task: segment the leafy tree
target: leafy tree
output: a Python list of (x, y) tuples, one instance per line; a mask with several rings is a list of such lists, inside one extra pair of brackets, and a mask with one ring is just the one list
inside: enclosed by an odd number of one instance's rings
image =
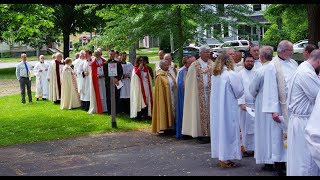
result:
[[(236, 25), (238, 21), (254, 23), (251, 19), (245, 16), (251, 12), (247, 5), (227, 5), (223, 8), (223, 12), (221, 16), (216, 9), (216, 5), (198, 4), (119, 4), (115, 5), (111, 4), (106, 4), (103, 9), (97, 12), (97, 15), (103, 18), (106, 23), (103, 36), (106, 38), (101, 38), (101, 42), (111, 45), (112, 44), (119, 49), (126, 49), (130, 47), (131, 51), (136, 46), (136, 42), (144, 36), (147, 35), (156, 35), (162, 37), (167, 36), (171, 31), (174, 35), (175, 43), (180, 51), (180, 58), (182, 55), (182, 49), (185, 42), (195, 38), (199, 32), (197, 30), (197, 26), (208, 27), (220, 23), (228, 23), (231, 25)], [(230, 17), (232, 18), (226, 18), (226, 16)]]
[(1, 29), (1, 34), (8, 43), (11, 44), (14, 42), (22, 41), (23, 43), (31, 46), (32, 47), (36, 48), (37, 52), (37, 56), (39, 56), (39, 50), (45, 43), (52, 35), (54, 25), (50, 18), (53, 12), (53, 10), (44, 6), (40, 4), (35, 4), (31, 5), (27, 4), (1, 4), (0, 6), (1, 16), (0, 16), (2, 24)]
[(307, 6), (303, 4), (273, 4), (268, 7), (264, 13), (265, 18), (271, 23), (271, 27), (266, 31), (263, 41), (267, 42), (271, 45), (276, 46), (281, 40), (286, 39), (292, 42), (295, 42), (302, 39), (306, 39), (308, 35), (307, 9)]
[(76, 33), (87, 32), (93, 32), (97, 26), (98, 27), (99, 27), (102, 19), (96, 16), (94, 11), (89, 11), (87, 6), (84, 4), (47, 4), (48, 7), (52, 8), (54, 12), (53, 15), (53, 22), (55, 26), (54, 28), (56, 29), (63, 34), (63, 41), (64, 45), (63, 54), (65, 58), (70, 56), (69, 55), (69, 44), (70, 38), (68, 37), (72, 34), (75, 35)]

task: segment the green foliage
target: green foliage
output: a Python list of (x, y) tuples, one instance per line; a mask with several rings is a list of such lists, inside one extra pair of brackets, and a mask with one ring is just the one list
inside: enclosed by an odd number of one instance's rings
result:
[(1, 21), (6, 25), (2, 27), (1, 35), (3, 36), (6, 41), (12, 44), (13, 41), (17, 42), (21, 41), (26, 44), (30, 45), (32, 47), (38, 48), (42, 46), (49, 38), (52, 39), (53, 33), (55, 28), (51, 18), (53, 13), (53, 10), (41, 4), (6, 4), (1, 6), (0, 8), (3, 13), (0, 17)]
[(79, 109), (67, 110), (60, 110), (60, 106), (48, 101), (38, 101), (31, 103), (24, 104), (20, 103), (20, 95), (13, 95), (11, 96), (0, 97), (0, 115), (1, 119), (0, 130), (0, 146), (12, 145), (14, 144), (48, 140), (65, 138), (111, 132), (120, 131), (128, 131), (142, 129), (151, 129), (151, 121), (137, 121), (130, 119), (128, 115), (120, 115), (116, 117), (117, 129), (112, 128), (110, 116), (103, 114), (89, 114), (85, 111)]
[(171, 51), (170, 40), (170, 36), (168, 35), (163, 35), (161, 38), (160, 45), (159, 49), (164, 50), (165, 53), (170, 53)]
[(262, 42), (272, 44), (270, 45), (278, 44), (281, 40), (286, 39), (294, 43), (299, 40), (307, 38), (308, 31), (307, 10), (306, 5), (302, 4), (273, 4), (268, 7), (264, 13), (264, 16), (271, 24), (270, 28), (267, 30)]
[(0, 79), (16, 79), (15, 70), (17, 69), (14, 67), (15, 68), (10, 68), (0, 69)]

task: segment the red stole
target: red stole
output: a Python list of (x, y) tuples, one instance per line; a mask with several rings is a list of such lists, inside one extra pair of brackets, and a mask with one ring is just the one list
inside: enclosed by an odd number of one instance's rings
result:
[[(134, 69), (133, 69), (135, 73), (139, 77), (141, 89), (142, 89), (143, 101), (144, 99), (145, 104), (149, 104), (146, 101), (146, 96), (142, 80), (142, 76), (141, 72), (139, 68), (139, 66), (134, 66)], [(147, 66), (144, 66), (144, 67), (143, 71), (146, 72), (147, 72), (147, 76), (149, 89), (150, 96), (151, 110), (153, 105), (152, 91), (151, 84), (149, 76), (149, 70)]]
[(103, 112), (101, 99), (100, 94), (98, 80), (98, 70), (97, 72), (98, 67), (103, 67), (103, 65), (106, 61), (105, 59), (101, 57), (102, 63), (101, 65), (98, 65), (95, 56), (92, 60), (91, 64), (92, 74), (92, 78), (93, 86), (95, 94), (97, 106), (97, 112), (98, 114), (102, 114)]
[(61, 87), (60, 72), (60, 66), (59, 68), (60, 64), (66, 64), (64, 62), (62, 63), (59, 61), (55, 60), (56, 69), (57, 83), (59, 95), (59, 98), (61, 98)]

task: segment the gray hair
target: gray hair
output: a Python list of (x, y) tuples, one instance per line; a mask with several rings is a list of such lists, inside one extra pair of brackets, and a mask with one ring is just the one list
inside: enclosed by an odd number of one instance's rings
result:
[(162, 60), (159, 62), (159, 66), (162, 70), (162, 68), (167, 62), (167, 60)]
[(279, 44), (277, 48), (278, 55), (280, 52), (281, 54), (281, 52), (286, 50), (289, 49), (290, 46), (292, 46), (292, 43), (290, 41), (286, 40), (282, 40)]
[(318, 61), (316, 60), (320, 59), (320, 49), (316, 49), (312, 51), (310, 55), (310, 58), (308, 58), (314, 61)]
[(207, 45), (203, 45), (199, 48), (199, 52), (205, 51), (206, 50), (210, 50), (210, 47)]
[(267, 61), (271, 61), (272, 60), (274, 51), (272, 46), (262, 46), (259, 50), (260, 55), (262, 55)]

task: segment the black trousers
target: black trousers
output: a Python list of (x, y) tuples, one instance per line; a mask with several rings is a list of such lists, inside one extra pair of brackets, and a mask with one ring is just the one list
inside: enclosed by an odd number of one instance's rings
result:
[[(116, 113), (119, 113), (120, 108), (119, 104), (120, 100), (120, 89), (117, 89), (115, 86), (115, 97), (116, 109)], [(110, 89), (107, 90), (106, 88), (106, 94), (107, 98), (106, 103), (107, 101), (108, 114), (111, 114), (111, 96), (110, 87), (106, 87), (108, 86), (105, 87)]]
[(120, 98), (119, 101), (119, 112), (121, 113), (130, 114), (130, 98)]
[(28, 79), (30, 78), (21, 77), (19, 81), (20, 85), (21, 97), (21, 101), (22, 103), (26, 103), (25, 98), (25, 89), (27, 86), (27, 90), (28, 98), (29, 102), (32, 102), (31, 87), (31, 80)]

